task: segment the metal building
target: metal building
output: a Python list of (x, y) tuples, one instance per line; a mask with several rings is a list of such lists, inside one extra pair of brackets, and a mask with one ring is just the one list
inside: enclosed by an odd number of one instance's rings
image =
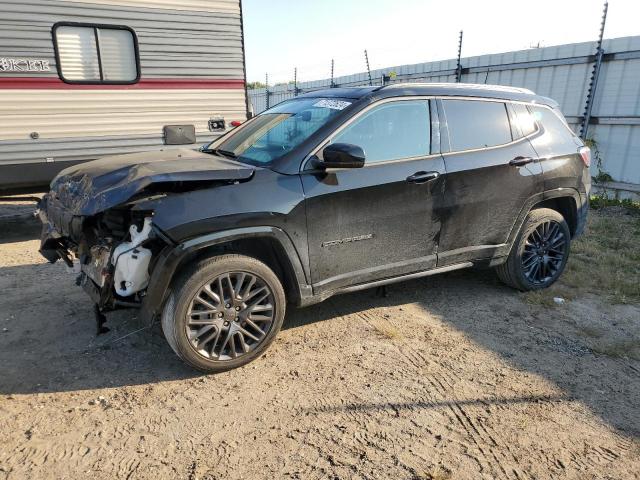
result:
[(27, 190), (31, 187), (46, 185), (58, 171), (74, 163), (109, 155), (180, 144), (194, 147), (219, 135), (235, 121), (245, 121), (247, 112), (241, 6), (239, 0), (3, 0), (0, 4), (0, 190)]

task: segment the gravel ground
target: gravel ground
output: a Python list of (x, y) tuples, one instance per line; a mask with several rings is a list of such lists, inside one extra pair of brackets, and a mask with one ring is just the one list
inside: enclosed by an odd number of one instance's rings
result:
[[(77, 478), (108, 479), (166, 478), (213, 479), (332, 478), (455, 479), (640, 478), (640, 360), (626, 356), (624, 348), (610, 349), (611, 354), (596, 353), (593, 342), (620, 345), (640, 339), (640, 306), (612, 305), (591, 294), (580, 295), (557, 307), (530, 303), (525, 296), (499, 284), (492, 272), (464, 271), (393, 285), (385, 299), (369, 291), (336, 297), (309, 309), (289, 311), (283, 331), (265, 356), (244, 368), (214, 376), (203, 376), (185, 367), (167, 346), (158, 327), (142, 330), (131, 310), (109, 314), (110, 333), (96, 338), (91, 304), (61, 264), (47, 265), (37, 253), (39, 228), (35, 220), (2, 220), (0, 228), (0, 479)], [(0, 211), (31, 210), (31, 205), (0, 206)]]

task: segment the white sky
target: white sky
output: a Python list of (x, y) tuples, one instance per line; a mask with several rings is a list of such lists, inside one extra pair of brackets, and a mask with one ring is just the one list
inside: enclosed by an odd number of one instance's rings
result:
[[(535, 45), (548, 46), (597, 39), (603, 4), (602, 0), (484, 0), (480, 1), (440, 0), (243, 0), (248, 81), (263, 80), (268, 71), (270, 83), (292, 80), (294, 67), (298, 67), (298, 81), (326, 78), (330, 76), (330, 62), (333, 57), (336, 63), (335, 76), (366, 71), (363, 50), (367, 48), (372, 69), (451, 58), (456, 57), (458, 31), (464, 30), (463, 56), (469, 56), (525, 49)], [(640, 35), (640, 0), (610, 0), (605, 38)]]

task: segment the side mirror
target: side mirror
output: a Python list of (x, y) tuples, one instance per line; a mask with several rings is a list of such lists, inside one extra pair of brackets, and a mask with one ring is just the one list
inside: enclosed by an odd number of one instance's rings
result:
[(322, 152), (323, 160), (319, 161), (317, 166), (321, 168), (362, 168), (365, 163), (365, 154), (362, 148), (356, 145), (343, 143), (337, 143), (326, 146)]

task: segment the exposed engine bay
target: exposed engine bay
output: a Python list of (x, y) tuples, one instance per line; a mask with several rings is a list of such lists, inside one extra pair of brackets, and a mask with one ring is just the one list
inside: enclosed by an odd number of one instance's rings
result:
[[(58, 211), (55, 199), (48, 195), (43, 198), (39, 214), (48, 238), (42, 242), (41, 253), (50, 261), (63, 260), (68, 267), (78, 272), (77, 284), (83, 287), (101, 311), (109, 311), (121, 307), (140, 307), (149, 279), (149, 275), (152, 259), (167, 243), (154, 233), (152, 212), (139, 212), (127, 207), (112, 209), (91, 217), (73, 217), (67, 222), (60, 222), (53, 225), (47, 215), (55, 215)], [(67, 231), (61, 233), (57, 229), (61, 225), (68, 225)]]

